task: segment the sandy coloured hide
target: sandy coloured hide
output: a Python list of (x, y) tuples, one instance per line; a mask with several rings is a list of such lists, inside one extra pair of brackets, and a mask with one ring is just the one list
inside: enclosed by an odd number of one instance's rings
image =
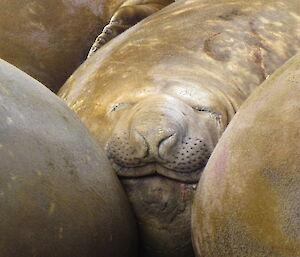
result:
[(131, 257), (136, 256), (137, 246), (136, 229), (135, 224), (128, 201), (120, 184), (103, 152), (77, 117), (61, 100), (41, 84), (13, 66), (1, 60), (0, 65), (0, 217), (0, 257)]
[(56, 93), (65, 81), (78, 66), (84, 61), (91, 46), (94, 40), (108, 22), (113, 13), (125, 0), (30, 0), (23, 1), (16, 0), (0, 0), (0, 57), (16, 66), (41, 82)]
[(192, 221), (193, 239), (197, 256), (206, 257), (216, 257), (220, 256), (233, 257), (248, 257), (259, 256), (282, 257), (300, 256), (300, 172), (300, 152), (299, 148), (300, 132), (299, 116), (300, 112), (300, 55), (298, 54), (281, 67), (265, 82), (251, 96), (240, 109), (223, 135), (212, 155), (202, 175), (193, 206)]
[(182, 0), (175, 3), (146, 19), (100, 49), (75, 72), (58, 93), (80, 117), (106, 151), (127, 192), (140, 226), (142, 245), (146, 256), (165, 257), (193, 257), (190, 229), (190, 206), (197, 183), (209, 157), (224, 130), (244, 100), (273, 72), (300, 49), (300, 6), (298, 0), (251, 0)]
[(176, 0), (126, 0), (117, 10), (113, 15), (110, 20), (109, 24), (105, 26), (102, 32), (96, 39), (90, 50), (87, 59), (91, 56), (106, 43), (128, 29), (147, 17), (160, 10), (166, 6), (174, 2)]

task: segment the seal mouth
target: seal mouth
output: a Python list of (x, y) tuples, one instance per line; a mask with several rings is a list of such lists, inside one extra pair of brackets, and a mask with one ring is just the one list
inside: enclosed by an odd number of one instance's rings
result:
[(133, 167), (127, 167), (121, 166), (116, 163), (111, 159), (112, 166), (115, 171), (119, 177), (124, 178), (139, 179), (152, 176), (158, 176), (163, 178), (172, 180), (178, 182), (188, 184), (196, 184), (198, 183), (203, 170), (203, 167), (195, 171), (187, 172), (182, 172), (174, 170), (169, 169), (163, 166), (158, 163), (151, 163), (146, 165)]
[(173, 181), (174, 183), (185, 184), (187, 189), (188, 188), (190, 191), (194, 191), (198, 188), (197, 187), (199, 181), (193, 182), (182, 181), (180, 180), (165, 176), (158, 173), (153, 174), (136, 177), (137, 176), (126, 176), (118, 175), (118, 177), (122, 180), (136, 180), (152, 178), (158, 177), (157, 178), (165, 179), (171, 182)]

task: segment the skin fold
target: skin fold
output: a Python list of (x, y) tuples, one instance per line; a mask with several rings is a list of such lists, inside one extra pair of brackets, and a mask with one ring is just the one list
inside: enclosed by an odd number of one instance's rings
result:
[(226, 1), (218, 0), (201, 1), (195, 0), (177, 1), (152, 15), (104, 46), (86, 61), (69, 79), (58, 94), (65, 100), (70, 108), (74, 110), (96, 138), (99, 144), (106, 149), (106, 153), (123, 184), (135, 212), (139, 226), (142, 252), (144, 256), (168, 257), (193, 256), (190, 227), (191, 204), (196, 186), (209, 157), (223, 132), (241, 105), (254, 90), (272, 73), (300, 49), (300, 7), (297, 1), (230, 0)]
[(92, 55), (102, 46), (113, 38), (147, 17), (168, 5), (174, 2), (174, 0), (127, 0), (119, 7), (110, 20), (109, 24), (105, 26), (102, 33), (97, 37), (94, 43), (89, 52), (88, 57)]

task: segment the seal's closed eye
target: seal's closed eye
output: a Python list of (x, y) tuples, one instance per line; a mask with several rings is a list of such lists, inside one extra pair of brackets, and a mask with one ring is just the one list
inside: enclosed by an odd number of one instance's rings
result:
[(113, 106), (110, 111), (110, 113), (115, 112), (123, 108), (133, 106), (133, 104), (125, 103), (118, 103), (114, 105)]

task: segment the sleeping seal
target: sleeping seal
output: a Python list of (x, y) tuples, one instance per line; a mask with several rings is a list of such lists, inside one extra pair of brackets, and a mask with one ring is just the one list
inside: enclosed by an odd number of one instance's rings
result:
[(128, 200), (120, 184), (103, 152), (76, 115), (66, 106), (64, 102), (35, 80), (8, 63), (0, 60), (0, 207), (0, 257), (7, 257), (123, 257), (137, 256), (137, 233), (135, 224)]
[(258, 89), (251, 96), (240, 109), (223, 135), (205, 169), (201, 178), (193, 206), (192, 219), (193, 240), (197, 256), (213, 257), (217, 256), (236, 257), (270, 256), (275, 257), (283, 257), (300, 256), (300, 172), (300, 151), (299, 147), (300, 135), (299, 115), (300, 111), (300, 54), (298, 54), (280, 68)]
[(63, 87), (59, 94), (78, 115), (106, 150), (108, 155), (126, 190), (133, 206), (139, 225), (143, 247), (146, 256), (193, 256), (190, 232), (190, 207), (193, 194), (201, 173), (211, 153), (222, 133), (240, 106), (253, 90), (277, 68), (300, 49), (300, 6), (298, 0), (251, 1), (241, 0), (183, 0), (166, 7), (116, 38), (105, 45), (82, 65), (70, 78)]

